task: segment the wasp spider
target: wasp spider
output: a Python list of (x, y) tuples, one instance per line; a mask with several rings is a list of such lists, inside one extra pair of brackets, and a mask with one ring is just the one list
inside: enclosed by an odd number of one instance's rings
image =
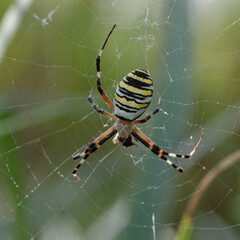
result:
[(203, 137), (203, 130), (199, 141), (195, 148), (190, 152), (192, 153), (186, 155), (171, 153), (165, 151), (159, 147), (140, 131), (135, 125), (136, 124), (145, 123), (154, 115), (160, 111), (160, 99), (157, 107), (153, 112), (143, 119), (137, 120), (145, 111), (151, 102), (153, 91), (153, 84), (152, 79), (148, 71), (141, 69), (137, 69), (127, 74), (120, 82), (116, 90), (114, 97), (114, 105), (108, 98), (101, 86), (100, 59), (106, 44), (111, 34), (116, 26), (115, 24), (108, 35), (96, 59), (97, 77), (97, 84), (98, 90), (101, 95), (114, 112), (114, 114), (111, 114), (101, 109), (93, 102), (92, 97), (93, 88), (91, 91), (88, 100), (96, 111), (101, 114), (116, 121), (114, 125), (94, 140), (89, 142), (83, 149), (83, 150), (72, 156), (74, 160), (81, 158), (78, 164), (75, 168), (72, 173), (76, 180), (80, 182), (85, 182), (78, 178), (76, 173), (80, 167), (90, 155), (94, 152), (109, 139), (115, 135), (113, 142), (116, 143), (121, 142), (123, 146), (128, 147), (135, 144), (139, 141), (160, 158), (165, 161), (179, 172), (183, 172), (183, 169), (177, 166), (165, 156), (184, 158), (190, 158), (196, 151)]

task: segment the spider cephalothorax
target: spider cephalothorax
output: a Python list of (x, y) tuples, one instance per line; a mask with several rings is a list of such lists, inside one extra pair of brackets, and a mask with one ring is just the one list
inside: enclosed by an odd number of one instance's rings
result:
[(203, 129), (202, 134), (195, 148), (190, 152), (192, 153), (186, 155), (171, 153), (169, 153), (160, 148), (139, 130), (135, 125), (138, 124), (147, 122), (152, 116), (159, 112), (160, 106), (160, 99), (157, 107), (153, 112), (143, 119), (137, 120), (145, 111), (149, 105), (152, 99), (153, 87), (152, 79), (148, 71), (141, 69), (137, 69), (127, 74), (120, 82), (116, 90), (114, 97), (114, 105), (109, 99), (103, 90), (101, 85), (100, 61), (102, 53), (109, 38), (116, 25), (115, 24), (106, 39), (96, 59), (97, 75), (97, 84), (98, 90), (101, 95), (114, 112), (114, 114), (111, 114), (101, 109), (93, 102), (92, 97), (93, 88), (91, 91), (88, 99), (96, 111), (103, 115), (116, 121), (115, 124), (93, 141), (92, 140), (78, 153), (73, 155), (74, 160), (81, 158), (78, 164), (73, 171), (73, 175), (78, 181), (83, 182), (83, 180), (79, 179), (76, 174), (79, 168), (89, 156), (90, 154), (94, 152), (109, 139), (115, 135), (113, 142), (116, 143), (120, 142), (123, 146), (128, 147), (137, 144), (137, 140), (144, 145), (151, 151), (170, 165), (180, 172), (183, 172), (183, 169), (177, 166), (165, 156), (184, 158), (189, 158), (194, 154), (201, 142), (203, 135)]
[(133, 130), (134, 126), (132, 121), (128, 121), (122, 120), (118, 118), (116, 122), (115, 123), (115, 127), (117, 131), (117, 133), (114, 138), (113, 141), (114, 145), (115, 144), (119, 142), (122, 143), (123, 146), (127, 147), (131, 146), (135, 144), (136, 146), (136, 141), (137, 141), (131, 134), (131, 133)]

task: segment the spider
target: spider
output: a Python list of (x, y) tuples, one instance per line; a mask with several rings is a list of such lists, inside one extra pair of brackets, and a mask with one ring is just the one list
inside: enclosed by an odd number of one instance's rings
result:
[(101, 86), (101, 81), (100, 62), (101, 56), (109, 38), (117, 24), (115, 24), (109, 33), (96, 59), (97, 79), (97, 87), (100, 94), (106, 102), (113, 110), (115, 114), (111, 114), (101, 109), (93, 102), (92, 97), (93, 89), (91, 89), (88, 100), (96, 111), (101, 114), (116, 121), (114, 125), (94, 140), (92, 140), (79, 152), (72, 156), (74, 160), (81, 158), (78, 164), (74, 169), (72, 173), (76, 180), (80, 182), (84, 182), (83, 180), (79, 179), (76, 173), (80, 167), (92, 153), (98, 149), (108, 140), (115, 135), (112, 142), (115, 144), (119, 142), (125, 147), (129, 147), (133, 145), (137, 145), (137, 141), (139, 141), (160, 158), (165, 161), (179, 172), (183, 172), (183, 169), (177, 166), (165, 156), (184, 158), (190, 158), (195, 152), (201, 143), (203, 136), (203, 130), (200, 138), (196, 146), (190, 153), (185, 155), (173, 153), (168, 153), (159, 147), (139, 130), (135, 125), (145, 123), (160, 111), (160, 98), (159, 100), (157, 108), (143, 119), (137, 120), (145, 111), (149, 105), (152, 99), (153, 89), (153, 84), (152, 79), (148, 71), (141, 69), (136, 69), (129, 73), (122, 79), (117, 87), (114, 97), (114, 103), (111, 102), (105, 93)]

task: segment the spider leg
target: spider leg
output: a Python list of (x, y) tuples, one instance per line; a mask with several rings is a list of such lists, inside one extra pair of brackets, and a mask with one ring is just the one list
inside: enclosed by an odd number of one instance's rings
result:
[(166, 162), (177, 170), (177, 171), (182, 172), (183, 172), (183, 169), (177, 166), (171, 161), (164, 156), (163, 154), (163, 150), (158, 147), (157, 145), (144, 135), (141, 131), (136, 128), (135, 127), (131, 134), (137, 139), (151, 151)]
[(81, 159), (78, 164), (74, 169), (72, 173), (75, 179), (80, 182), (84, 182), (84, 181), (78, 178), (76, 173), (80, 167), (86, 160), (89, 156), (90, 154), (94, 152), (110, 138), (115, 134), (116, 134), (117, 130), (116, 131), (115, 126), (112, 127), (102, 134), (92, 142), (91, 140), (87, 148), (83, 148), (86, 150), (82, 152), (80, 152), (72, 156), (74, 160), (81, 158)]
[[(200, 138), (197, 144), (192, 151), (188, 154), (181, 154), (171, 153), (167, 152), (162, 149), (160, 149), (160, 153), (164, 155), (166, 155), (172, 157), (185, 158), (189, 158), (195, 153), (201, 142), (203, 137), (204, 131), (204, 129), (202, 129), (202, 133)], [(136, 128), (137, 133), (140, 137), (144, 139), (144, 138), (148, 139), (147, 138), (142, 132), (137, 129)], [(151, 142), (150, 138), (149, 140), (148, 138), (149, 143)]]
[(137, 120), (134, 121), (133, 124), (144, 123), (148, 121), (150, 119), (157, 113), (159, 112), (160, 108), (161, 97), (160, 99), (159, 97), (158, 106), (157, 107), (153, 112), (143, 119)]
[(109, 33), (96, 59), (97, 78), (97, 84), (98, 90), (100, 94), (107, 103), (112, 109), (114, 108), (112, 103), (107, 96), (101, 86), (101, 79), (100, 64), (101, 56), (107, 42), (114, 29), (116, 26), (116, 24), (115, 24)]
[(117, 117), (107, 112), (102, 110), (103, 109), (98, 108), (98, 107), (93, 101), (92, 99), (93, 87), (90, 92), (90, 94), (88, 98), (88, 100), (96, 111), (101, 114), (107, 116), (105, 117), (111, 118), (115, 120), (117, 120)]
[(203, 131), (201, 137), (198, 143), (191, 153), (187, 155), (182, 155), (178, 154), (170, 153), (165, 152), (164, 150), (160, 148), (153, 142), (148, 138), (139, 130), (136, 128), (135, 127), (131, 134), (137, 139), (150, 150), (159, 157), (165, 161), (170, 165), (180, 172), (183, 172), (183, 169), (177, 166), (171, 161), (164, 156), (164, 155), (168, 155), (172, 157), (175, 157), (188, 158), (193, 155), (196, 150), (200, 144), (201, 141), (203, 136)]

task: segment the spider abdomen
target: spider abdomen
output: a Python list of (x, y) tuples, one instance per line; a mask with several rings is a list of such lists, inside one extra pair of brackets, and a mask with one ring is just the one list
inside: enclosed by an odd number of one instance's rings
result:
[(128, 121), (132, 121), (136, 119), (143, 114), (149, 105), (152, 99), (153, 89), (153, 85), (151, 77), (147, 70), (140, 69), (136, 69), (125, 76), (120, 82), (116, 90), (114, 97), (114, 114), (120, 119)]

